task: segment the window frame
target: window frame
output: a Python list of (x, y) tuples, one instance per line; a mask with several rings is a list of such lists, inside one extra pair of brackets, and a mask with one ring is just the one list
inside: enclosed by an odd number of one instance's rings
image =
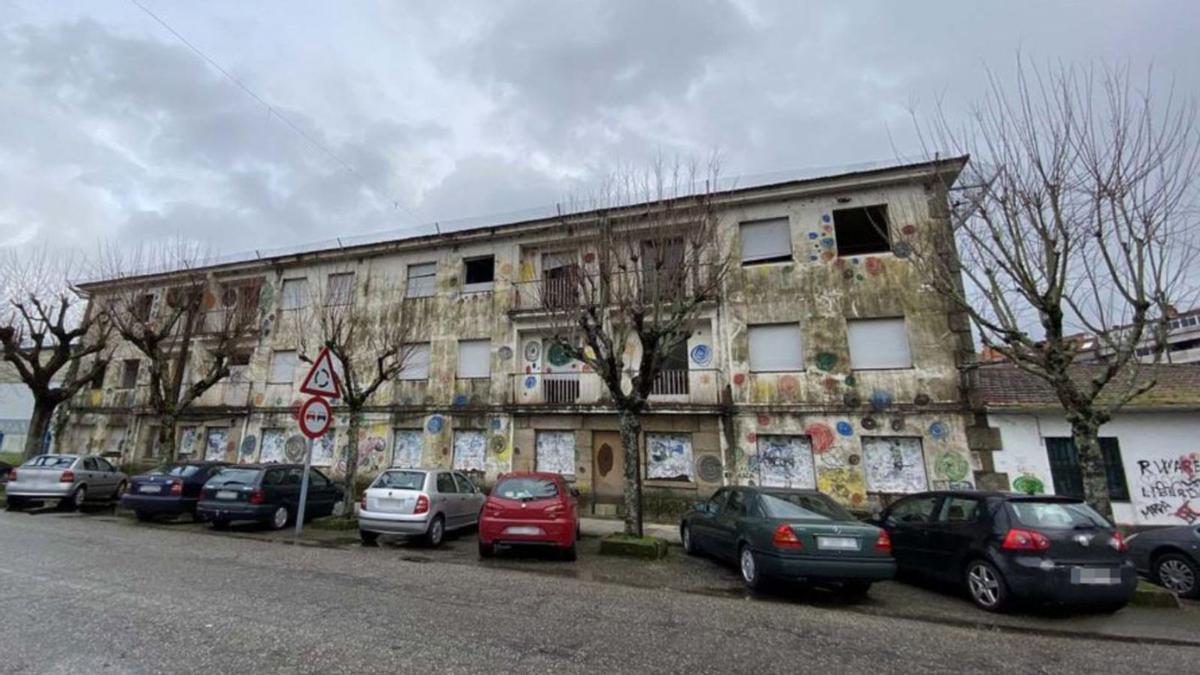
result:
[[(892, 253), (894, 239), (891, 229), (891, 217), (887, 202), (876, 203), (832, 209), (831, 215), (837, 257), (849, 257), (888, 254)], [(838, 222), (838, 214), (856, 211), (866, 211), (866, 222), (871, 228), (872, 234), (877, 236), (881, 234), (871, 222), (871, 210), (882, 210), (883, 218), (883, 227), (882, 238), (886, 246), (880, 249), (867, 249), (862, 243), (857, 246), (863, 250), (843, 251), (843, 240), (850, 237), (842, 237), (843, 231)], [(842, 226), (848, 228), (852, 226), (848, 223)]]
[[(850, 365), (852, 371), (876, 371), (911, 370), (915, 368), (911, 341), (909, 337), (908, 325), (905, 315), (898, 316), (876, 317), (846, 317), (847, 349)], [(863, 366), (855, 365), (855, 354), (853, 332), (852, 326), (857, 327), (863, 327), (874, 324), (878, 326), (886, 322), (893, 323), (897, 321), (901, 323), (908, 358), (907, 365), (869, 365)]]
[[(1058, 495), (1084, 499), (1082, 467), (1073, 437), (1047, 436), (1042, 438), (1047, 457), (1047, 461), (1055, 494)], [(1120, 449), (1119, 438), (1115, 436), (1098, 437), (1105, 476), (1111, 500), (1122, 503), (1132, 501)], [(1073, 462), (1067, 463), (1053, 459), (1051, 444), (1061, 445), (1063, 451), (1068, 452)], [(1079, 491), (1068, 491), (1059, 488), (1070, 489), (1072, 481), (1077, 481)], [(1060, 471), (1073, 471), (1077, 475), (1062, 475)]]
[[(790, 216), (785, 215), (776, 217), (756, 219), (738, 222), (738, 229), (740, 249), (739, 261), (742, 267), (771, 264), (794, 263), (795, 259), (795, 248), (791, 230)], [(786, 254), (779, 253), (769, 256), (756, 257), (747, 261), (745, 256), (747, 228), (764, 228), (769, 225), (782, 226), (787, 236), (788, 249)]]
[(121, 385), (120, 389), (125, 390), (131, 390), (136, 388), (141, 369), (141, 359), (123, 359), (122, 364)]
[[(462, 282), (462, 291), (465, 293), (475, 293), (490, 292), (494, 289), (495, 281), (495, 275), (496, 257), (493, 253), (475, 256), (465, 257), (462, 260), (462, 269), (463, 273)], [(479, 263), (485, 260), (491, 260), (491, 279), (485, 282), (468, 282), (468, 266), (473, 263)]]
[[(349, 272), (332, 272), (327, 275), (326, 280), (326, 296), (324, 300), (325, 306), (348, 306), (354, 303), (356, 283), (356, 272), (351, 271)], [(340, 288), (335, 292), (334, 278), (339, 279), (349, 278), (349, 288), (344, 293), (349, 297), (342, 298), (343, 292)]]
[[(296, 375), (296, 370), (299, 363), (299, 354), (297, 350), (293, 349), (285, 350), (273, 350), (268, 365), (267, 380), (266, 384), (294, 384)], [(290, 379), (285, 380), (276, 380), (276, 359), (280, 354), (292, 354), (291, 373)]]
[[(405, 298), (419, 298), (435, 296), (437, 291), (437, 261), (429, 261), (431, 262), (410, 263), (406, 266), (405, 287)], [(414, 276), (413, 271), (417, 268), (424, 268), (431, 267), (433, 273)], [(428, 290), (423, 286), (428, 278)], [(422, 280), (420, 284), (414, 284), (414, 280)], [(413, 292), (417, 289), (421, 292)]]
[[(303, 309), (308, 306), (308, 277), (297, 277), (285, 278), (281, 281), (280, 292), (280, 307), (281, 311), (293, 311)], [(296, 300), (298, 304), (290, 305), (289, 300), (293, 295), (297, 296)], [(288, 293), (289, 283), (294, 288), (300, 288), (294, 293)]]
[[(490, 338), (483, 338), (481, 339), (459, 340), (457, 343), (457, 355), (455, 375), (456, 379), (468, 379), (485, 380), (490, 379), (492, 374), (491, 369), (491, 342)], [(463, 349), (464, 345), (470, 345), (477, 346), (482, 345), (486, 346), (485, 370), (480, 374), (464, 374), (463, 362)]]
[[(409, 351), (403, 367), (396, 374), (395, 379), (399, 381), (410, 382), (428, 381), (430, 376), (431, 356), (431, 342), (426, 342), (408, 344)], [(413, 358), (419, 353), (424, 353), (423, 376), (411, 372), (415, 366), (421, 365), (418, 359)]]
[[(807, 369), (806, 364), (806, 352), (802, 325), (798, 322), (773, 322), (767, 323), (747, 324), (748, 359), (747, 364), (749, 372), (765, 374), (778, 373), (792, 373), (803, 372)], [(756, 329), (761, 330), (784, 327), (794, 328), (798, 337), (799, 353), (799, 363), (797, 368), (759, 368), (755, 366), (754, 359), (753, 339), (751, 335)]]

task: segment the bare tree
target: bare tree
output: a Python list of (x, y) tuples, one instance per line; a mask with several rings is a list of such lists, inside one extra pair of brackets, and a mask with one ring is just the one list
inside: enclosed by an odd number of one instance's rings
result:
[(142, 247), (126, 254), (113, 247), (101, 252), (101, 275), (107, 282), (92, 302), (103, 313), (120, 337), (147, 359), (149, 404), (158, 418), (157, 447), (168, 462), (177, 459), (176, 425), (180, 417), (207, 391), (230, 375), (232, 359), (254, 348), (248, 341), (258, 328), (258, 306), (261, 278), (215, 281), (203, 267), (206, 257), (202, 249), (183, 241), (156, 247)]
[(642, 536), (640, 440), (643, 414), (652, 409), (650, 399), (672, 352), (688, 339), (700, 314), (715, 301), (729, 264), (728, 247), (723, 253), (714, 200), (719, 170), (714, 160), (705, 171), (697, 166), (658, 161), (647, 171), (620, 171), (584, 206), (600, 210), (594, 219), (565, 218), (563, 225), (578, 233), (580, 261), (552, 281), (541, 282), (541, 304), (548, 313), (553, 340), (567, 355), (585, 364), (599, 377), (618, 416), (624, 456), (625, 531)]
[(355, 500), (355, 479), (359, 462), (359, 436), (365, 407), (380, 389), (404, 370), (418, 346), (412, 342), (417, 318), (408, 315), (401, 290), (394, 280), (381, 274), (375, 279), (369, 272), (361, 278), (354, 271), (347, 269), (328, 274), (321, 282), (310, 287), (309, 300), (305, 309), (294, 314), (295, 325), (290, 327), (297, 341), (301, 361), (312, 363), (322, 349), (328, 349), (340, 384), (341, 400), (333, 402), (345, 407), (349, 414), (344, 477), (344, 513), (350, 514)]
[[(991, 74), (987, 93), (962, 127), (951, 126), (943, 112), (918, 129), (924, 143), (973, 156), (959, 182), (952, 210), (954, 239), (913, 253), (939, 292), (967, 317), (984, 342), (1014, 365), (1051, 385), (1064, 409), (1080, 459), (1086, 498), (1107, 517), (1113, 513), (1097, 430), (1123, 405), (1155, 386), (1152, 378), (1136, 376), (1140, 348), (1156, 360), (1165, 348), (1166, 326), (1176, 307), (1195, 298), (1195, 180), (1198, 164), (1195, 106), (1177, 102), (1169, 91), (1157, 93), (1151, 78), (1136, 82), (1122, 69), (1030, 68), (1018, 59), (1015, 80), (1008, 86)], [(1096, 336), (1099, 360), (1083, 370), (1077, 364), (1095, 358), (1077, 337), (1080, 332)]]
[(30, 391), (34, 404), (22, 454), (26, 459), (41, 451), (54, 414), (60, 404), (70, 399), (104, 371), (110, 350), (108, 344), (110, 326), (102, 314), (80, 310), (83, 304), (66, 279), (65, 271), (73, 268), (70, 255), (43, 247), (19, 251), (10, 249), (0, 257), (0, 289), (6, 294), (6, 306), (0, 309), (0, 358), (10, 364)]

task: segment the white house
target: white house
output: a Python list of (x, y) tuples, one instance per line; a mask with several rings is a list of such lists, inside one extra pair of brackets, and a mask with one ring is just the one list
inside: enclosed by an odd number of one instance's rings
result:
[[(1131, 401), (1100, 431), (1116, 522), (1129, 526), (1174, 525), (1200, 522), (1200, 364), (1160, 364), (1140, 366), (1136, 375), (1119, 384), (1124, 387), (1154, 379), (1153, 389)], [(1006, 473), (1013, 491), (1083, 496), (1080, 469), (1069, 425), (1050, 386), (1010, 364), (995, 364), (979, 368), (979, 387), (990, 425), (999, 430), (1002, 449), (993, 454), (996, 472)], [(1100, 364), (1079, 365), (1078, 377), (1084, 378)]]

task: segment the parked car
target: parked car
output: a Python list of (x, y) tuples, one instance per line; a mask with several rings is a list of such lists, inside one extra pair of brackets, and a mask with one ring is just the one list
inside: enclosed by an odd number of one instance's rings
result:
[(564, 558), (572, 561), (576, 559), (576, 545), (580, 530), (577, 491), (569, 487), (561, 475), (553, 473), (530, 472), (502, 474), (485, 502), (479, 521), (478, 547), (480, 557), (492, 557), (496, 546), (551, 546), (560, 550)]
[(132, 478), (128, 489), (121, 499), (121, 505), (133, 511), (138, 520), (149, 520), (156, 516), (188, 514), (196, 518), (196, 506), (205, 482), (229, 464), (222, 462), (203, 462), (189, 463), (185, 462), (164, 466)]
[(1132, 535), (1128, 539), (1131, 557), (1137, 569), (1158, 584), (1182, 597), (1200, 600), (1200, 525), (1184, 525), (1155, 529)]
[(896, 572), (887, 531), (861, 522), (827, 496), (817, 491), (758, 487), (727, 487), (719, 490), (707, 501), (699, 503), (681, 519), (680, 532), (682, 546), (689, 555), (706, 554), (738, 566), (745, 584), (752, 589), (762, 589), (774, 578), (815, 583), (837, 582), (844, 591), (854, 594), (866, 594), (873, 582), (892, 578)]
[(477, 525), (485, 496), (467, 477), (457, 472), (433, 469), (384, 470), (362, 494), (358, 517), (360, 536), (365, 545), (374, 545), (381, 534), (393, 534), (424, 537), (430, 546), (440, 545), (446, 532)]
[(1088, 607), (1104, 611), (1116, 611), (1129, 602), (1138, 580), (1122, 535), (1104, 518), (1080, 499), (1060, 496), (1033, 496), (994, 492), (948, 491), (919, 493), (900, 499), (881, 514), (881, 524), (890, 534), (899, 572), (961, 587), (978, 607), (988, 611), (1002, 611), (1015, 600)]
[[(210, 523), (217, 528), (227, 527), (231, 522), (252, 521), (261, 523), (280, 530), (295, 519), (298, 513), (304, 466), (297, 464), (269, 464), (265, 465), (240, 465), (224, 467), (205, 483), (196, 510), (199, 519)], [(341, 514), (343, 490), (317, 469), (310, 469), (309, 487), (305, 515), (305, 520)]]
[(13, 465), (7, 462), (0, 461), (0, 485), (6, 484), (9, 480)]
[(36, 456), (14, 469), (10, 470), (9, 481), (6, 485), (6, 504), (9, 509), (19, 508), (31, 502), (55, 502), (76, 509), (88, 501), (99, 501), (119, 499), (128, 486), (128, 477), (102, 457), (91, 455), (63, 454), (44, 454)]

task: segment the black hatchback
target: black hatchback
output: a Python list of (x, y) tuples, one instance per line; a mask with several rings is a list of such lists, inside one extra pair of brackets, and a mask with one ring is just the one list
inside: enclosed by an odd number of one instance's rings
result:
[(899, 573), (960, 586), (981, 609), (1000, 612), (1015, 600), (1087, 607), (1102, 611), (1116, 611), (1130, 601), (1138, 580), (1122, 535), (1104, 518), (1080, 499), (1051, 496), (1032, 496), (993, 492), (952, 491), (919, 493), (899, 500), (881, 514), (878, 523), (889, 532)]
[[(214, 527), (222, 528), (235, 521), (255, 521), (280, 530), (295, 519), (298, 511), (304, 469), (303, 465), (281, 464), (241, 465), (225, 467), (206, 483), (196, 510), (198, 518), (212, 523)], [(342, 506), (343, 490), (317, 469), (310, 469), (308, 494), (305, 513), (306, 520), (337, 514)]]

